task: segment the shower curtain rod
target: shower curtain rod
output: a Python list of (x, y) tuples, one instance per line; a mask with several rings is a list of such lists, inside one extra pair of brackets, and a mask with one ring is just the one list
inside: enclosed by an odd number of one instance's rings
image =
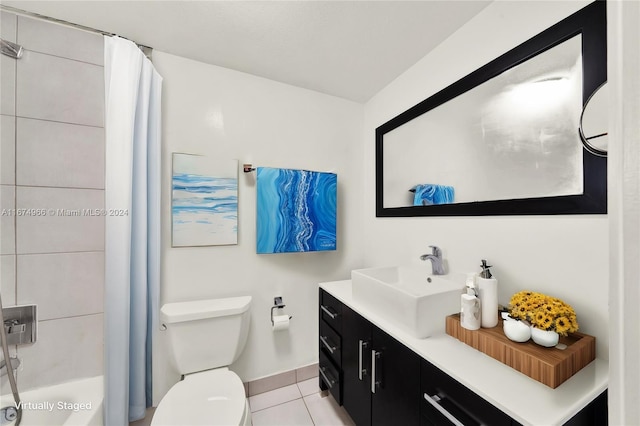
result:
[(117, 36), (131, 41), (137, 45), (148, 58), (150, 61), (152, 54), (153, 48), (139, 43), (126, 37), (120, 36), (114, 33), (109, 32), (78, 24), (59, 19), (13, 7), (0, 4), (0, 10), (5, 10), (5, 11), (19, 14), (56, 23), (86, 31), (108, 36)]

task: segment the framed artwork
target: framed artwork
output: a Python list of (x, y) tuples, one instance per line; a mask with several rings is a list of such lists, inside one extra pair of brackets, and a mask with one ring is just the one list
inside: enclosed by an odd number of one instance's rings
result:
[(238, 222), (238, 161), (217, 159), (205, 156), (174, 153), (172, 160), (172, 247), (185, 247), (227, 245), (237, 244)]
[(337, 174), (300, 170), (269, 168), (257, 168), (257, 254), (273, 253), (302, 252), (336, 250), (337, 181)]

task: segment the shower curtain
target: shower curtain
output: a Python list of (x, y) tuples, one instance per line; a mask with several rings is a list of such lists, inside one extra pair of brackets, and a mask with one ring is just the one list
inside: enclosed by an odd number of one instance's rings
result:
[(152, 338), (158, 327), (159, 280), (160, 266), (160, 131), (161, 77), (150, 62), (135, 44), (122, 38), (105, 36), (105, 134), (106, 138), (105, 179), (105, 393), (104, 422), (108, 425), (127, 425), (129, 421), (144, 418), (146, 407), (151, 406), (151, 356)]

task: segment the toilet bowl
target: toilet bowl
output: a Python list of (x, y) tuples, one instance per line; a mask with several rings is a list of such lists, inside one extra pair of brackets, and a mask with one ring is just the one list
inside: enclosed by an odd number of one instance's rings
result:
[(220, 368), (213, 370), (189, 375), (172, 387), (159, 404), (153, 416), (152, 425), (240, 425), (247, 426), (251, 425), (251, 418), (243, 384), (237, 375), (226, 368)]
[(250, 317), (249, 311), (251, 296), (165, 304), (161, 310), (161, 318), (167, 329), (175, 367), (185, 377), (181, 381), (175, 384), (161, 400), (154, 414), (151, 425), (155, 426), (168, 425), (251, 425), (251, 417), (243, 383), (237, 374), (227, 368), (240, 354), (246, 342)]

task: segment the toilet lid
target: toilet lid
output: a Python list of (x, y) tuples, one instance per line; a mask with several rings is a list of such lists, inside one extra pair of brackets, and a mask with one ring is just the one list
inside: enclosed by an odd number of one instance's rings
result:
[(187, 375), (184, 380), (179, 382), (171, 388), (158, 405), (153, 417), (152, 425), (240, 425), (244, 416), (246, 400), (244, 386), (236, 374), (224, 368)]

